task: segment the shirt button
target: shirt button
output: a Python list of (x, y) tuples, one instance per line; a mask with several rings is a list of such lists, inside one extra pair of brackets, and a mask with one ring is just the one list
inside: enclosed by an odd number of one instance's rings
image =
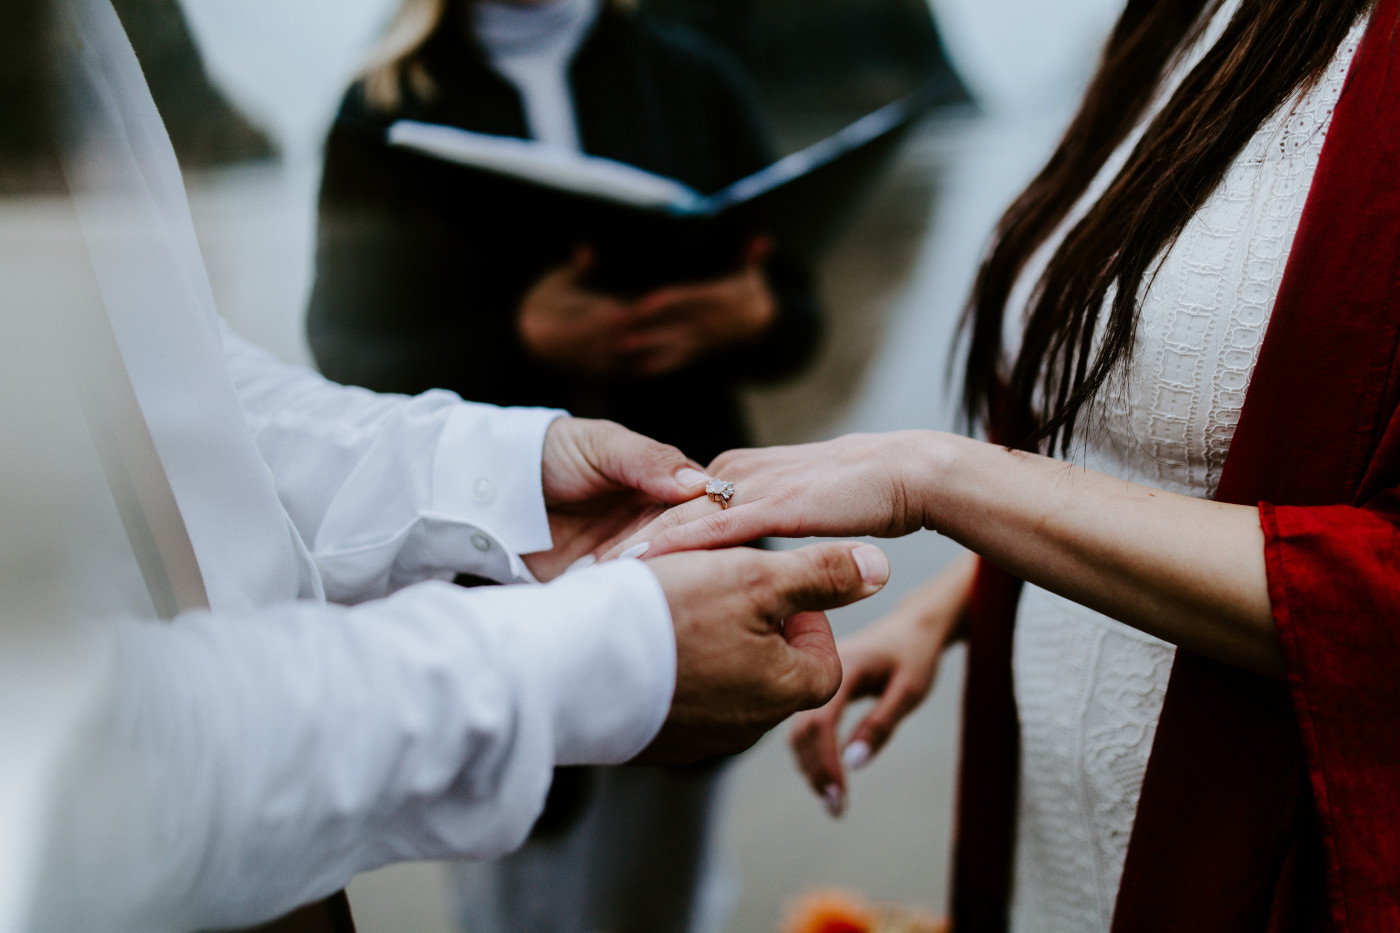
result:
[(489, 504), (495, 500), (497, 493), (497, 488), (495, 483), (491, 479), (483, 477), (477, 480), (474, 487), (473, 494), (477, 502), (484, 504)]
[(490, 551), (492, 547), (491, 541), (483, 534), (477, 533), (472, 535), (471, 542), (479, 551), (486, 552)]

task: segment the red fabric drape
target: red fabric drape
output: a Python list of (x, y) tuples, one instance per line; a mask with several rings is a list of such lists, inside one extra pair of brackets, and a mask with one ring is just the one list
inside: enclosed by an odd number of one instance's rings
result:
[[(1289, 671), (1288, 684), (1273, 681), (1179, 650), (1147, 772), (1115, 914), (1114, 931), (1219, 931), (1400, 931), (1400, 495), (1400, 177), (1400, 0), (1381, 0), (1360, 49), (1331, 126), (1217, 496), (1222, 501), (1261, 505), (1271, 597)], [(1009, 658), (1014, 607), (1005, 580), (986, 575), (977, 605), (994, 610), (971, 619), (964, 735), (979, 735), (964, 751), (952, 912), (958, 933), (1004, 930), (1014, 827), (1016, 714), (1005, 712), (1011, 688)]]

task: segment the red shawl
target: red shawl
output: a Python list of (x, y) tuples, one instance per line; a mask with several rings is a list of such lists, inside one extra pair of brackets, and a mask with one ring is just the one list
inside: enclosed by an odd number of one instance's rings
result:
[[(1332, 122), (1217, 495), (1219, 501), (1259, 505), (1272, 607), (1288, 670), (1286, 685), (1178, 650), (1146, 775), (1115, 912), (1114, 932), (1243, 933), (1400, 931), (1400, 406), (1400, 4), (1400, 0), (1381, 0), (1357, 55)], [(953, 901), (956, 933), (1005, 930), (1013, 842), (1018, 735), (1009, 660), (1018, 581), (984, 563), (969, 620), (969, 648)]]

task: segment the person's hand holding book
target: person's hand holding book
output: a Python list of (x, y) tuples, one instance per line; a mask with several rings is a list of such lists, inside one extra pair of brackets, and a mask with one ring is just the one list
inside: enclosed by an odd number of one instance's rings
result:
[(777, 313), (777, 304), (767, 282), (763, 263), (774, 247), (770, 238), (756, 236), (746, 247), (743, 265), (735, 273), (710, 281), (659, 288), (643, 296), (633, 304), (617, 338), (618, 349), (627, 356), (629, 371), (642, 376), (660, 375), (682, 367), (711, 352), (757, 339), (770, 327)]
[(529, 355), (539, 362), (562, 371), (597, 377), (615, 375), (622, 371), (625, 359), (618, 349), (615, 335), (628, 317), (629, 305), (625, 299), (587, 288), (586, 279), (594, 260), (593, 249), (583, 245), (569, 261), (547, 272), (531, 287), (522, 300), (517, 319), (517, 331)]
[(524, 296), (518, 315), (516, 328), (527, 351), (536, 360), (559, 370), (586, 376), (657, 376), (679, 369), (716, 350), (753, 341), (768, 329), (777, 313), (777, 303), (768, 285), (763, 263), (772, 249), (772, 240), (758, 236), (747, 245), (740, 269), (718, 279), (663, 287), (631, 300), (590, 288), (587, 279), (596, 257), (591, 247), (581, 246), (569, 261), (545, 273)]

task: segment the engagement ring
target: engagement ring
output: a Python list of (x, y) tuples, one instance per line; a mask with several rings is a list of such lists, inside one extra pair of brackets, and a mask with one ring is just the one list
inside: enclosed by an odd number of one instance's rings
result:
[(711, 501), (718, 503), (723, 507), (727, 507), (735, 489), (734, 483), (718, 479), (712, 479), (706, 484), (705, 491)]

